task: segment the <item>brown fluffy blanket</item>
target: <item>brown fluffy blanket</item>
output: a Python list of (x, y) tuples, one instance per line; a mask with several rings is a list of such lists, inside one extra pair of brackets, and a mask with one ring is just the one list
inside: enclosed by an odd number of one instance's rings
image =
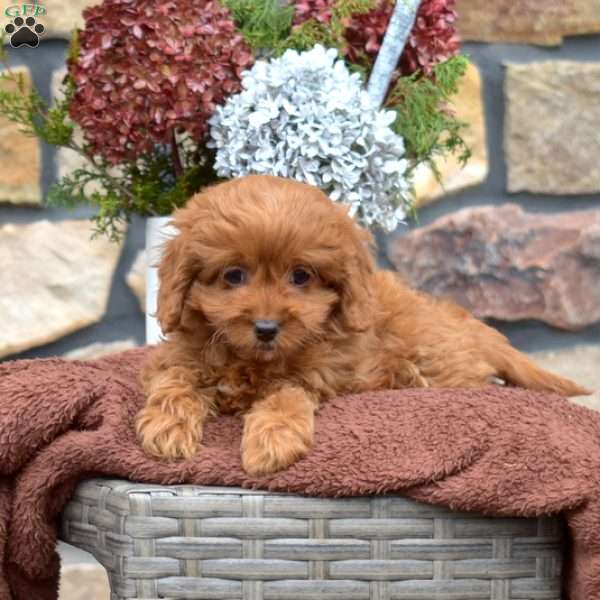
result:
[(172, 464), (157, 462), (142, 454), (132, 428), (133, 417), (144, 401), (135, 377), (147, 350), (137, 350), (94, 362), (67, 362), (59, 360), (21, 361), (0, 365), (0, 599), (5, 600), (55, 600), (59, 565), (56, 550), (56, 520), (78, 481), (91, 474), (105, 474), (141, 481), (167, 483), (184, 482), (211, 485), (236, 485), (322, 496), (343, 496), (397, 492), (430, 503), (502, 516), (531, 516), (562, 512), (570, 529), (570, 559), (565, 575), (566, 596), (572, 600), (600, 600), (600, 414), (570, 404), (559, 397), (526, 391), (497, 389), (471, 391), (451, 390), (411, 390), (365, 394), (338, 399), (323, 406), (317, 419), (315, 448), (308, 457), (284, 472), (265, 478), (250, 478), (241, 470), (239, 449), (241, 421), (231, 416), (215, 419), (207, 425), (204, 450), (195, 459)]

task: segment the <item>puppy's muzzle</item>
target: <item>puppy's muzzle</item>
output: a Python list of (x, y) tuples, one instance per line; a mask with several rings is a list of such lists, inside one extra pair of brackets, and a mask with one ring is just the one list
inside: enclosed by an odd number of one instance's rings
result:
[(258, 320), (254, 322), (254, 329), (256, 337), (259, 341), (264, 342), (269, 342), (273, 341), (278, 334), (280, 329), (279, 322), (272, 320)]

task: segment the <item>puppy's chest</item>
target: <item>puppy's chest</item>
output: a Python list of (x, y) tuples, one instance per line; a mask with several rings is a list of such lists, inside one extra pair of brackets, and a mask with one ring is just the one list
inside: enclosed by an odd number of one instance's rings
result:
[(222, 414), (238, 414), (246, 412), (255, 401), (263, 399), (282, 388), (290, 385), (299, 386), (314, 394), (320, 399), (326, 399), (335, 396), (339, 391), (333, 380), (338, 379), (329, 368), (321, 369), (311, 369), (300, 373), (293, 369), (279, 368), (258, 370), (241, 366), (236, 368), (232, 366), (219, 373), (215, 373), (200, 384), (204, 392), (212, 398), (216, 410)]
[(287, 365), (274, 365), (262, 368), (243, 364), (230, 364), (209, 370), (203, 370), (199, 383), (203, 392), (212, 399), (215, 409), (222, 414), (238, 414), (246, 412), (255, 401), (263, 399), (282, 388), (289, 385), (301, 387), (321, 400), (330, 399), (341, 394), (395, 387), (392, 383), (393, 376), (384, 367), (385, 362), (380, 359), (375, 352), (358, 353), (349, 350), (341, 352), (330, 349), (321, 352), (313, 353)]
[(231, 367), (224, 372), (216, 373), (204, 390), (212, 396), (215, 406), (219, 413), (226, 414), (237, 414), (247, 411), (255, 400), (263, 398), (273, 389), (276, 377), (250, 369), (241, 367)]

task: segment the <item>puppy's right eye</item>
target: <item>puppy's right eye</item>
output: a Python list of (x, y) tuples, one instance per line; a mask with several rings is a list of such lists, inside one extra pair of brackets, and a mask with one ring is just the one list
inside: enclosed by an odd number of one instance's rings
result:
[(240, 267), (228, 267), (223, 273), (223, 280), (229, 285), (233, 287), (239, 287), (245, 285), (247, 282), (248, 277), (246, 271)]

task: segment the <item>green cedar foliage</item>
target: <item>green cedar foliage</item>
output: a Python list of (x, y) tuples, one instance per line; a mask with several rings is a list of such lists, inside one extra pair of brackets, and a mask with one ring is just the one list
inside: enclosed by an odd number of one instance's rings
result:
[(404, 138), (408, 154), (415, 166), (420, 163), (427, 162), (434, 168), (433, 161), (437, 155), (447, 153), (458, 154), (458, 158), (463, 164), (467, 162), (471, 154), (461, 135), (467, 124), (457, 119), (451, 107), (452, 100), (467, 69), (469, 62), (464, 56), (455, 56), (433, 67), (433, 78), (421, 77), (417, 74), (399, 78), (393, 86), (386, 101), (386, 107), (395, 110), (397, 117), (393, 127)]

